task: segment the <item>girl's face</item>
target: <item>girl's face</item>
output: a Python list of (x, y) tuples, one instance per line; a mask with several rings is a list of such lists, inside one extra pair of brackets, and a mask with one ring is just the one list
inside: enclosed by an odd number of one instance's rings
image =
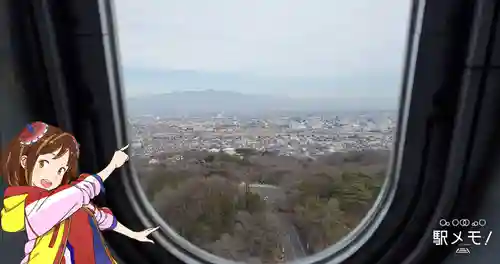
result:
[[(64, 175), (68, 169), (69, 151), (68, 151), (58, 158), (55, 157), (60, 153), (60, 149), (53, 151), (55, 152), (39, 155), (33, 167), (32, 175), (31, 180), (31, 185), (39, 187), (48, 190), (52, 190), (56, 188), (61, 185), (62, 181)], [(26, 165), (27, 156), (23, 156), (21, 159), (21, 164), (25, 169)]]

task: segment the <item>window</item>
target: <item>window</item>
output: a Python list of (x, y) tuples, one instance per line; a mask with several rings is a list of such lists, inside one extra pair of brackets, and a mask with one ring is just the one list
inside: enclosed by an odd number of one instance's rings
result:
[(126, 101), (131, 139), (132, 162), (144, 192), (158, 213), (173, 230), (196, 247), (224, 259), (249, 262), (268, 263), (297, 260), (323, 251), (347, 236), (362, 220), (374, 204), (381, 190), (393, 182), (385, 180), (397, 119), (398, 103), (410, 1), (275, 1), (126, 1), (116, 1), (118, 26), (124, 71)]

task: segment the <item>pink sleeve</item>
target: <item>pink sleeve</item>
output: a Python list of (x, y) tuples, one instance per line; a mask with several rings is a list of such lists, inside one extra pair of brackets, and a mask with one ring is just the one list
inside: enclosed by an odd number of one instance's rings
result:
[(117, 224), (117, 221), (111, 210), (109, 208), (103, 207), (100, 208), (92, 204), (88, 204), (88, 208), (94, 212), (94, 216), (100, 230), (106, 230), (111, 229), (111, 230), (115, 228)]
[(28, 196), (26, 202), (26, 220), (28, 225), (37, 236), (45, 233), (51, 229), (56, 225), (70, 216), (84, 205), (87, 205), (93, 198), (99, 194), (102, 188), (102, 181), (98, 175), (86, 175), (81, 177), (77, 183), (73, 185), (68, 185), (62, 186), (54, 191), (48, 192), (38, 197), (32, 197)]

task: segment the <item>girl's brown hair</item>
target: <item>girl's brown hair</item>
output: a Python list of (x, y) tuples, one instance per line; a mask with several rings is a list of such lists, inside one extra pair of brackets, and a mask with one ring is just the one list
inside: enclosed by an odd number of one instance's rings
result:
[[(5, 152), (0, 156), (1, 174), (7, 182), (9, 186), (27, 186), (31, 185), (31, 175), (38, 156), (59, 150), (55, 158), (59, 158), (69, 151), (68, 168), (63, 177), (62, 184), (66, 184), (77, 177), (77, 164), (79, 152), (79, 147), (74, 138), (71, 134), (67, 133), (56, 127), (39, 122), (34, 123), (43, 124), (46, 128), (46, 132), (35, 141), (27, 144), (21, 140), (23, 134), (27, 133), (26, 128), (22, 131), (9, 143)], [(27, 156), (25, 169), (21, 165), (21, 160), (22, 156)]]

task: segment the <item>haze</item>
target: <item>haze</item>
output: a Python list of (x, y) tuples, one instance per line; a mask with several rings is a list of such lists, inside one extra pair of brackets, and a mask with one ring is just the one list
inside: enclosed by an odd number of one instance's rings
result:
[(127, 95), (132, 96), (167, 93), (176, 91), (211, 90), (236, 92), (246, 94), (267, 94), (318, 98), (397, 97), (399, 93), (410, 6), (410, 1), (392, 0), (365, 0), (351, 1), (329, 0), (254, 0), (250, 1), (224, 0), (199, 1), (191, 0), (168, 1), (164, 0), (116, 0), (119, 36)]

